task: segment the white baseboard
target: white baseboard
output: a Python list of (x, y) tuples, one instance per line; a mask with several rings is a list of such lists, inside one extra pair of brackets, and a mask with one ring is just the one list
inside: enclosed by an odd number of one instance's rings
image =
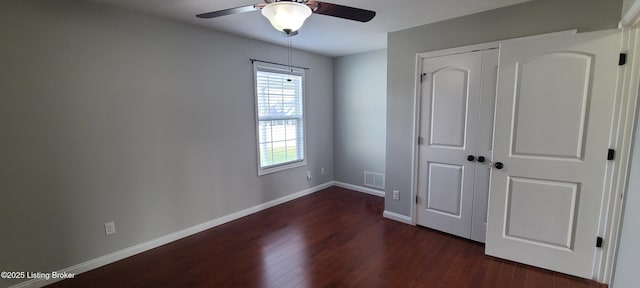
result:
[[(117, 251), (104, 256), (100, 257), (57, 271), (61, 273), (65, 272), (77, 275), (115, 262), (123, 259), (152, 249), (206, 230), (266, 209), (319, 191), (334, 186), (334, 182), (331, 181), (326, 183), (286, 196), (264, 203), (224, 216), (157, 238), (150, 241)], [(27, 287), (33, 288), (47, 286), (63, 279), (54, 279), (50, 278), (49, 280), (41, 279), (33, 279), (10, 286), (10, 288)]]
[(385, 192), (369, 188), (351, 184), (346, 183), (337, 181), (334, 181), (334, 185), (339, 187), (356, 191), (372, 195), (381, 197), (385, 197)]
[(411, 217), (393, 212), (392, 212), (385, 210), (383, 213), (383, 217), (389, 219), (403, 223), (410, 225), (414, 225), (414, 224)]

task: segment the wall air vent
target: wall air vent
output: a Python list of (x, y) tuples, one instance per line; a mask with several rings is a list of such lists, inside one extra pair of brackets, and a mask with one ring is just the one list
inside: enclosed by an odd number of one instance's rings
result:
[(376, 188), (380, 189), (384, 189), (385, 187), (385, 174), (368, 171), (364, 171), (364, 185), (367, 186)]

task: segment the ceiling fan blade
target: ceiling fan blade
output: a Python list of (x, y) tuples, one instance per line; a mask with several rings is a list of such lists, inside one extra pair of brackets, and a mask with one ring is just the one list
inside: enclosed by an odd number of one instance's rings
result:
[(196, 17), (206, 19), (218, 17), (233, 14), (235, 14), (247, 12), (258, 10), (257, 5), (246, 5), (248, 6), (244, 6), (227, 9), (200, 14), (196, 15)]
[(325, 2), (315, 1), (309, 1), (309, 3), (313, 2), (317, 3), (317, 8), (314, 13), (357, 21), (362, 22), (367, 22), (371, 20), (376, 15), (375, 11), (368, 10), (335, 4)]

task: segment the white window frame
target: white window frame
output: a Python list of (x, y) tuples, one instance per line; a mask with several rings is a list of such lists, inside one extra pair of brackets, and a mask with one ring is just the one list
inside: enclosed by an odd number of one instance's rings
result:
[[(305, 166), (307, 162), (306, 152), (307, 152), (306, 137), (307, 133), (306, 116), (306, 101), (305, 97), (306, 93), (305, 84), (305, 70), (300, 68), (286, 66), (269, 63), (254, 61), (253, 66), (255, 109), (256, 148), (257, 154), (257, 164), (258, 176), (264, 175), (297, 167)], [(259, 110), (258, 87), (257, 75), (258, 71), (268, 72), (292, 75), (301, 77), (301, 90), (300, 88), (302, 107), (302, 137), (297, 137), (298, 142), (297, 146), (303, 149), (302, 155), (300, 155), (301, 159), (263, 167), (261, 162), (260, 141), (260, 127)]]

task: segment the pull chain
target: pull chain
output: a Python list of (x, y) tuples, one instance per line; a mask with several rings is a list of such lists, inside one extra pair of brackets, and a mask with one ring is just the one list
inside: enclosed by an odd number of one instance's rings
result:
[(290, 71), (291, 72), (293, 72), (292, 65), (293, 56), (292, 55), (292, 42), (291, 37), (293, 36), (289, 36), (287, 37), (288, 43), (288, 63)]

